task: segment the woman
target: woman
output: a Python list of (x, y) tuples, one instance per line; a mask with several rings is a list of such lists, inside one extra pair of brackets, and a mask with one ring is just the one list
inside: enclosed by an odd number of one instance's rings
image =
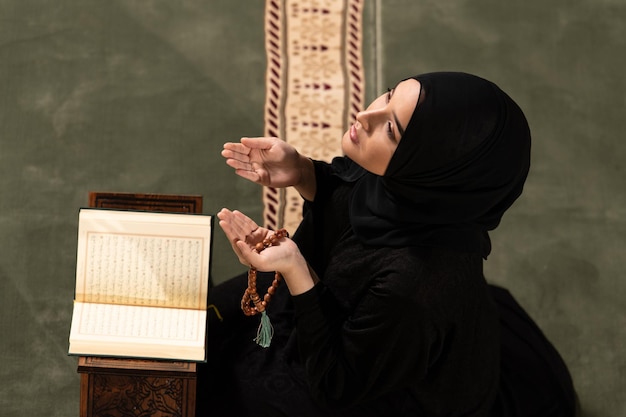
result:
[[(277, 238), (274, 244), (257, 253), (256, 245), (274, 234), (239, 212), (223, 209), (217, 216), (240, 261), (261, 271), (280, 271), (285, 281), (267, 306), (276, 331), (268, 350), (252, 344), (258, 321), (229, 313), (246, 286), (243, 276), (214, 288), (211, 300), (224, 314), (224, 322), (209, 327), (210, 346), (207, 388), (214, 393), (208, 407), (224, 404), (217, 415), (364, 416), (574, 416), (574, 392), (569, 374), (559, 355), (507, 291), (486, 284), (481, 267), (491, 248), (488, 235), (521, 192), (529, 169), (530, 133), (523, 113), (509, 97), (490, 81), (464, 73), (429, 73), (404, 80), (361, 112), (342, 139), (343, 156), (329, 164), (308, 159), (285, 142), (272, 138), (242, 139), (240, 143), (225, 143), (223, 155), (238, 175), (261, 185), (296, 188), (305, 200), (304, 218), (293, 239)], [(267, 277), (259, 292), (268, 286), (272, 276)]]

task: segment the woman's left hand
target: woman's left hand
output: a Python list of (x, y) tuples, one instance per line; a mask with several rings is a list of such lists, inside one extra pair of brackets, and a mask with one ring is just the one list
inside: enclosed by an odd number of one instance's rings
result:
[(255, 250), (257, 244), (275, 233), (271, 230), (259, 226), (249, 217), (238, 211), (232, 211), (224, 208), (217, 215), (221, 227), (225, 233), (241, 263), (250, 267), (254, 266), (258, 271), (277, 271), (281, 273), (292, 295), (298, 295), (311, 289), (317, 280), (315, 273), (311, 270), (295, 242), (287, 238), (280, 239), (275, 243), (260, 252)]
[[(260, 228), (253, 220), (238, 211), (231, 211), (224, 208), (217, 214), (220, 226), (226, 235), (241, 264), (251, 267), (252, 261), (248, 252), (251, 247), (253, 250), (255, 244), (264, 240), (270, 230), (264, 228)], [(249, 248), (247, 248), (243, 245), (240, 245), (240, 241), (248, 244)]]

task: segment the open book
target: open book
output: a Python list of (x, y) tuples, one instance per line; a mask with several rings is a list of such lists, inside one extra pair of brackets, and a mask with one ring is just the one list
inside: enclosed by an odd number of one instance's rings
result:
[(205, 360), (207, 305), (213, 217), (205, 215), (182, 214), (96, 209), (80, 209), (79, 217), (75, 299), (69, 341), (69, 353), (78, 355), (153, 358), (198, 361)]

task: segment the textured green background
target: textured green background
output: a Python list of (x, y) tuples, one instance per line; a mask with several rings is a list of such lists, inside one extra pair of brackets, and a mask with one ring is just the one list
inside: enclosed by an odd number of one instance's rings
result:
[[(241, 209), (259, 220), (261, 214), (260, 189), (235, 177), (219, 157), (222, 142), (263, 133), (265, 62), (262, 1), (223, 0), (174, 2), (165, 0), (0, 0), (0, 349), (0, 416), (77, 416), (79, 385), (75, 358), (67, 356), (67, 340), (73, 299), (77, 210), (86, 203), (89, 190), (204, 194), (206, 213), (214, 213), (223, 206)], [(508, 286), (554, 341), (572, 370), (587, 417), (626, 416), (626, 281), (624, 273), (626, 246), (625, 121), (626, 3), (617, 0), (539, 1), (495, 1), (388, 0), (366, 3), (364, 47), (368, 97), (409, 75), (436, 70), (458, 70), (476, 73), (496, 82), (519, 102), (530, 122), (534, 139), (532, 171), (524, 194), (493, 235), (494, 250), (485, 266), (489, 280)], [(242, 270), (219, 229), (215, 233), (213, 276), (218, 282)]]

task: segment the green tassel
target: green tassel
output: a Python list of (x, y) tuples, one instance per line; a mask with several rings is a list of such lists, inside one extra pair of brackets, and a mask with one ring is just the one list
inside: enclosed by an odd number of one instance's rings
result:
[(256, 338), (254, 340), (257, 344), (264, 348), (269, 347), (274, 333), (274, 330), (269, 318), (269, 317), (264, 310), (261, 314), (261, 322), (258, 329)]

